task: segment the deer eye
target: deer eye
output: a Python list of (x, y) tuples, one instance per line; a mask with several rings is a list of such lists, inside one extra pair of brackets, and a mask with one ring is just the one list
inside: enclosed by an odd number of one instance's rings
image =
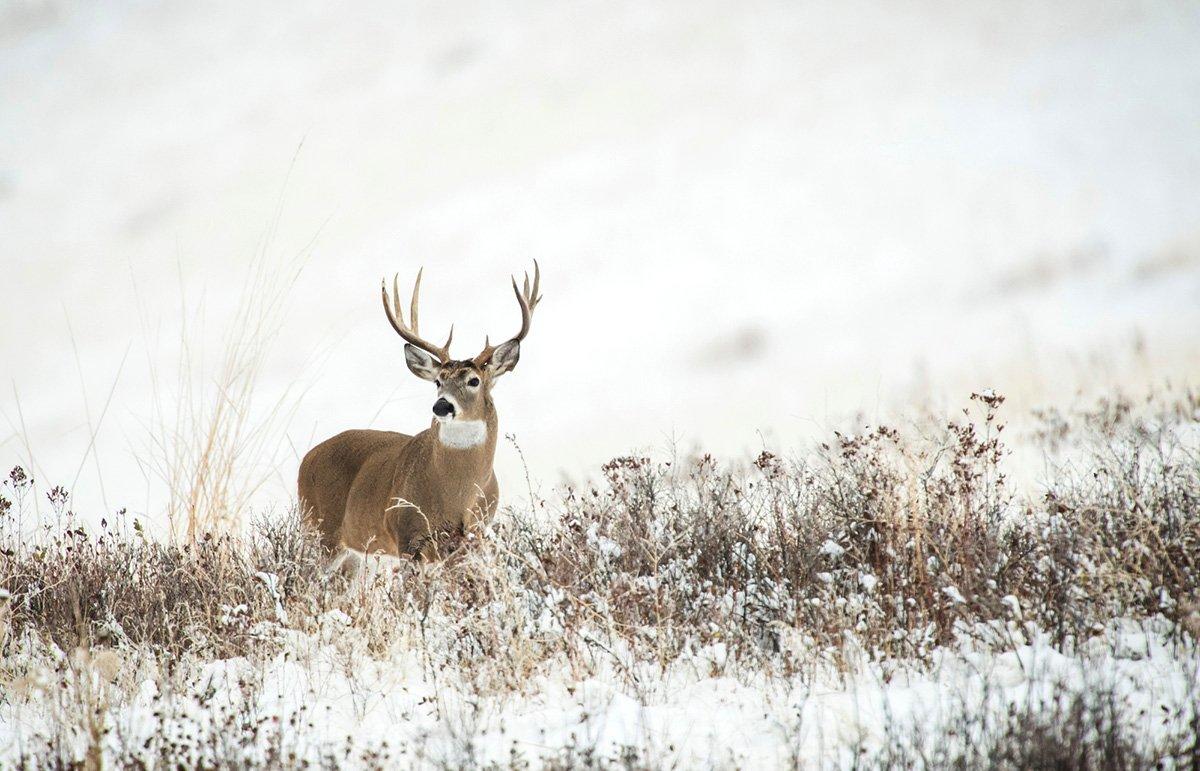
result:
[(442, 381), (439, 379), (435, 379), (435, 386), (440, 388), (442, 385)]
[(468, 386), (477, 387), (480, 383), (479, 377), (472, 377), (468, 382)]

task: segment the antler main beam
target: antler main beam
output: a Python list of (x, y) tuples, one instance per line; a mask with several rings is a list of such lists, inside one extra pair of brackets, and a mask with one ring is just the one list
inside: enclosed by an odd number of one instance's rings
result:
[[(527, 271), (524, 275), (523, 287), (519, 288), (514, 276), (512, 280), (512, 286), (522, 314), (522, 322), (520, 331), (507, 342), (522, 341), (530, 331), (533, 312), (541, 299), (540, 290), (540, 268), (535, 258), (534, 262), (535, 270), (532, 287)], [(490, 346), (490, 339), (485, 339), (484, 349), (473, 360), (475, 364), (481, 366), (487, 363), (491, 358), (498, 346)]]
[(418, 316), (420, 284), (423, 273), (423, 267), (418, 273), (413, 289), (409, 313), (410, 325), (405, 323), (399, 294), (398, 273), (394, 278), (390, 301), (385, 279), (382, 283), (381, 289), (383, 305), (389, 321), (397, 333), (407, 342), (435, 356), (443, 363), (450, 361), (449, 349), (453, 338), (453, 325), (444, 345), (439, 347), (425, 340), (419, 336)]

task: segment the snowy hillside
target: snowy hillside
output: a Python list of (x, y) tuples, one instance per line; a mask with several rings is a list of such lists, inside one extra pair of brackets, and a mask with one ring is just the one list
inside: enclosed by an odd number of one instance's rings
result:
[[(379, 277), (427, 266), (425, 324), (434, 331), (455, 322), (462, 356), (518, 323), (506, 277), (540, 259), (546, 294), (518, 372), (498, 393), (502, 431), (515, 433), (539, 484), (589, 472), (607, 457), (670, 440), (726, 454), (760, 446), (792, 447), (858, 409), (871, 416), (924, 399), (956, 402), (976, 387), (997, 386), (1021, 404), (1070, 398), (1075, 388), (1130, 384), (1197, 372), (1200, 316), (1200, 11), (1194, 3), (556, 3), (270, 3), (62, 2), (13, 2), (0, 8), (0, 381), (0, 460), (32, 467), (39, 480), (71, 486), (77, 510), (158, 512), (162, 486), (139, 462), (151, 413), (150, 371), (170, 381), (180, 352), (181, 307), (204, 307), (204, 326), (189, 325), (190, 356), (214, 362), (247, 265), (262, 245), (273, 260), (308, 254), (259, 385), (267, 404), (289, 387), (303, 389), (261, 501), (286, 501), (299, 456), (315, 441), (348, 426), (422, 429), (433, 397), (408, 372), (375, 296)], [(524, 486), (518, 455), (506, 444), (497, 460), (506, 497)]]

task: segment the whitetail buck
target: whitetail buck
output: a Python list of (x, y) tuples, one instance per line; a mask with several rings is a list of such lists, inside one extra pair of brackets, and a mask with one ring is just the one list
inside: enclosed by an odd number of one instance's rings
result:
[(529, 332), (533, 312), (539, 301), (540, 271), (536, 262), (532, 287), (527, 273), (522, 291), (513, 278), (513, 287), (522, 315), (520, 332), (497, 347), (486, 342), (482, 351), (472, 359), (452, 360), (449, 353), (454, 327), (443, 346), (436, 346), (419, 337), (418, 304), (422, 271), (416, 275), (407, 325), (401, 309), (398, 279), (393, 282), (391, 303), (385, 282), (382, 293), (385, 312), (395, 331), (405, 340), (405, 359), (410, 372), (435, 384), (437, 392), (431, 427), (413, 436), (381, 430), (348, 430), (310, 449), (300, 465), (298, 484), (299, 500), (306, 521), (320, 529), (323, 543), (334, 553), (329, 569), (337, 569), (347, 557), (374, 554), (429, 560), (441, 557), (440, 541), (465, 535), (492, 518), (497, 507), (498, 487), (493, 465), (499, 425), (491, 391), (497, 379), (518, 364), (521, 342)]

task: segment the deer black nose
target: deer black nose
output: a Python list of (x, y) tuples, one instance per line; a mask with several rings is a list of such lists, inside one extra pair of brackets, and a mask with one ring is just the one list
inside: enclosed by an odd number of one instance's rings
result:
[(444, 417), (448, 415), (452, 415), (455, 411), (453, 406), (446, 398), (440, 398), (433, 404), (433, 411), (436, 416), (440, 417)]

